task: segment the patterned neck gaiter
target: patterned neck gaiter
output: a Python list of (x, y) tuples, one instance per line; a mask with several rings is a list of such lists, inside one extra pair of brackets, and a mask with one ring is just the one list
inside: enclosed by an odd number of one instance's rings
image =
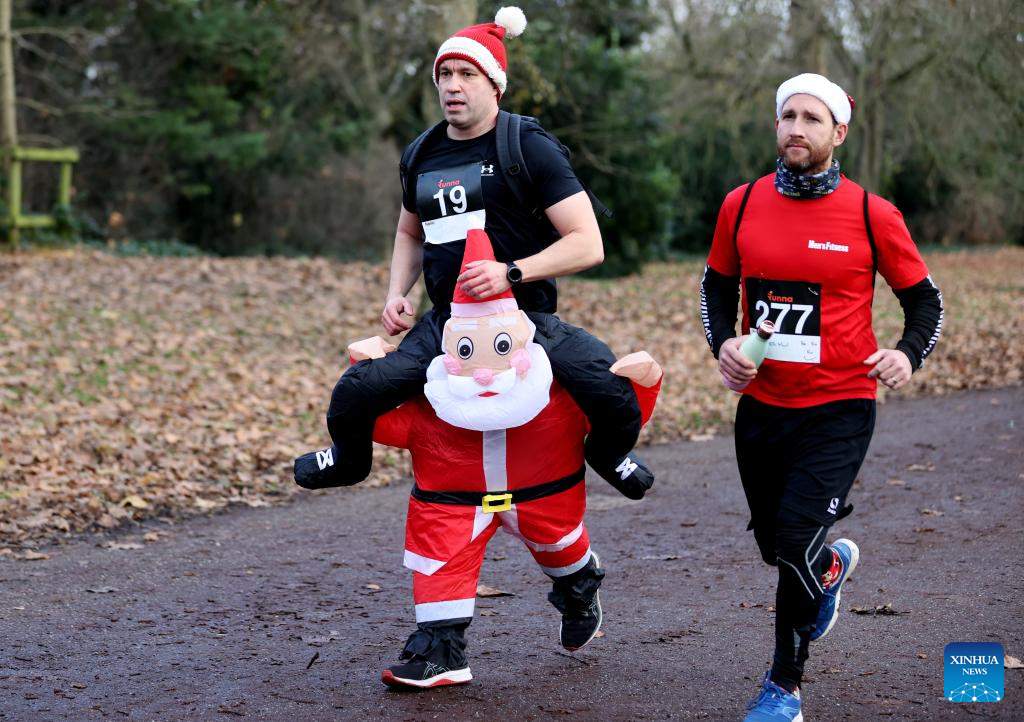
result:
[(800, 175), (787, 168), (780, 157), (776, 162), (775, 186), (777, 191), (784, 196), (796, 199), (811, 199), (824, 197), (834, 192), (838, 187), (841, 180), (839, 164), (837, 160), (833, 160), (831, 167), (825, 171), (812, 175)]

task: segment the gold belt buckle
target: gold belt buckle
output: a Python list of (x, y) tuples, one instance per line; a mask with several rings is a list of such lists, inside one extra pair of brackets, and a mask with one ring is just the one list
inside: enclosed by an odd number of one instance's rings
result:
[(512, 505), (512, 493), (507, 492), (499, 494), (487, 494), (482, 497), (482, 511), (485, 513), (493, 513), (509, 511)]

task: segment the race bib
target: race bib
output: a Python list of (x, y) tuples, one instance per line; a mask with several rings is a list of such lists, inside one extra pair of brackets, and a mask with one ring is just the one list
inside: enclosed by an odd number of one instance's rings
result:
[(821, 332), (821, 284), (798, 281), (776, 281), (760, 278), (747, 278), (745, 282), (748, 317), (752, 325), (748, 333), (754, 333), (759, 325), (767, 319), (775, 324), (775, 332), (768, 342), (766, 357), (777, 361), (807, 363), (820, 363)]
[(481, 163), (474, 163), (465, 166), (423, 173), (418, 176), (416, 191), (417, 210), (424, 232), (426, 243), (443, 244), (466, 239), (469, 229), (483, 229), (486, 220), (481, 183)]

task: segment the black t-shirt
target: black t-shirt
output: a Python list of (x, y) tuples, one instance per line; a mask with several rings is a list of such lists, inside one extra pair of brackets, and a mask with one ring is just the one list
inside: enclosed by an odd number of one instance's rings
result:
[[(403, 198), (404, 209), (420, 217), (424, 240), (423, 272), (428, 294), (434, 306), (441, 312), (449, 309), (463, 257), (467, 229), (482, 226), (490, 236), (497, 261), (513, 261), (538, 253), (559, 238), (543, 213), (535, 214), (533, 208), (545, 209), (584, 189), (568, 161), (553, 141), (538, 131), (526, 129), (522, 138), (522, 149), (533, 183), (530, 208), (521, 205), (505, 182), (497, 163), (495, 130), (470, 140), (453, 140), (445, 135), (431, 147), (421, 147)], [(522, 310), (553, 313), (556, 309), (557, 293), (554, 279), (519, 284), (512, 289)]]

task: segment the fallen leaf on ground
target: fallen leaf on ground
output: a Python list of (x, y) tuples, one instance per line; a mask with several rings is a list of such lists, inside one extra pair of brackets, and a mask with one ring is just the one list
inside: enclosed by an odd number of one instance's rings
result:
[(698, 521), (684, 521), (680, 523), (680, 526), (685, 527), (694, 527), (698, 525)]
[(51, 557), (48, 554), (39, 552), (32, 550), (27, 550), (23, 552), (13, 554), (13, 558), (22, 561), (30, 561), (47, 560)]
[(144, 545), (131, 542), (107, 542), (100, 545), (103, 548), (114, 550), (133, 550), (142, 549)]
[(103, 587), (89, 588), (88, 587), (86, 591), (90, 593), (101, 594), (112, 593), (117, 591), (117, 589), (109, 586), (105, 586)]
[(904, 480), (896, 478), (892, 479), (888, 479), (886, 483), (890, 485), (899, 486), (907, 485)]
[(144, 534), (142, 538), (144, 542), (155, 542), (160, 540), (160, 534), (157, 532), (149, 532)]
[(332, 631), (326, 635), (302, 635), (302, 641), (308, 645), (313, 646), (321, 646), (328, 643), (341, 636), (338, 631)]
[(509, 596), (516, 596), (512, 593), (481, 584), (476, 588), (476, 596), (483, 598)]
[(364, 585), (364, 588), (369, 590), (373, 592), (382, 591), (381, 585), (374, 583), (369, 583)]
[(890, 602), (885, 604), (867, 608), (854, 606), (849, 610), (853, 613), (863, 615), (895, 616), (909, 614), (909, 612), (896, 610)]
[(1010, 655), (1005, 655), (1004, 660), (1004, 667), (1008, 669), (1020, 669), (1024, 668), (1024, 663), (1019, 659)]
[(924, 464), (913, 463), (907, 466), (906, 469), (908, 471), (926, 471), (930, 472), (935, 470), (935, 465), (930, 463)]
[(200, 497), (196, 497), (193, 504), (199, 509), (204, 511), (216, 509), (223, 504), (220, 502), (209, 500)]
[(946, 513), (944, 511), (924, 508), (920, 510), (920, 514), (927, 516), (942, 516)]
[(650, 555), (641, 557), (642, 560), (653, 560), (664, 561), (677, 560), (680, 558), (678, 555), (668, 554), (662, 555)]
[(130, 506), (137, 509), (148, 509), (151, 505), (138, 495), (128, 495), (119, 503), (123, 506)]

